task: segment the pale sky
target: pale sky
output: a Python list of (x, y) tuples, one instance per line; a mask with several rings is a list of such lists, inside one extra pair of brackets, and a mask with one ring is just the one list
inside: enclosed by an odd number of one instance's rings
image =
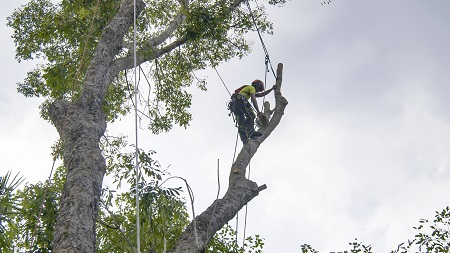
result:
[[(373, 246), (374, 252), (388, 252), (414, 236), (413, 228), (421, 218), (433, 218), (435, 212), (447, 206), (450, 187), (450, 103), (448, 98), (450, 73), (450, 2), (446, 0), (425, 1), (421, 0), (342, 0), (323, 6), (317, 1), (292, 0), (283, 8), (270, 7), (268, 11), (274, 26), (274, 36), (263, 36), (273, 63), (284, 62), (283, 94), (289, 102), (281, 123), (259, 149), (251, 163), (251, 180), (269, 187), (249, 204), (246, 235), (260, 234), (265, 240), (265, 253), (299, 253), (301, 244), (310, 244), (320, 252), (343, 251), (354, 238)], [(195, 194), (195, 208), (197, 215), (213, 202), (217, 189), (217, 159), (220, 159), (221, 196), (225, 192), (236, 139), (236, 129), (226, 109), (228, 94), (214, 71), (208, 70), (197, 75), (208, 78), (208, 92), (194, 91), (192, 111), (194, 119), (188, 129), (176, 128), (170, 132), (155, 136), (144, 130), (139, 133), (139, 147), (157, 151), (156, 159), (174, 175), (186, 177)], [(5, 24), (6, 17), (25, 0), (4, 2), (1, 12), (1, 70), (4, 88), (0, 91), (0, 138), (3, 144), (0, 148), (0, 175), (9, 170), (22, 173), (30, 183), (47, 179), (52, 163), (50, 146), (57, 138), (56, 130), (38, 116), (40, 100), (26, 98), (16, 92), (16, 83), (23, 80), (32, 63), (17, 63), (14, 58), (14, 46), (10, 36), (12, 32)], [(264, 55), (255, 33), (250, 38), (255, 42), (252, 54), (242, 60), (234, 60), (217, 67), (230, 91), (257, 78), (264, 79)], [(131, 117), (109, 128), (110, 134), (126, 133), (133, 142), (134, 121)], [(244, 212), (240, 212), (238, 233), (242, 236)], [(274, 83), (273, 77), (268, 75), (268, 86)], [(266, 99), (273, 102), (273, 93)]]

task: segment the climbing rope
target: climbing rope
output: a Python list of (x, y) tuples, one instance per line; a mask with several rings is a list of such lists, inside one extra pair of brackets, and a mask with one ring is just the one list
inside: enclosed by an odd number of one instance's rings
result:
[[(269, 53), (262, 37), (262, 35), (258, 26), (249, 2), (249, 0), (247, 0), (246, 3), (247, 7), (249, 11), (249, 14), (251, 18), (256, 30), (265, 55), (265, 71), (264, 86), (264, 90), (266, 90), (267, 77), (267, 73), (271, 71), (269, 71), (269, 66), (272, 73), (276, 80), (276, 74), (271, 63)], [(261, 111), (263, 111), (263, 108), (265, 100), (265, 96), (263, 96), (263, 102), (261, 106), (262, 107)]]
[(256, 30), (258, 35), (263, 49), (265, 54), (267, 64), (271, 65), (270, 66), (270, 68), (275, 78), (276, 78), (276, 74), (271, 63), (268, 51), (263, 39), (259, 28), (257, 25), (256, 20), (253, 14), (252, 10), (250, 6), (249, 0), (247, 0), (246, 3), (247, 7), (249, 11), (249, 14), (251, 18)]
[[(267, 78), (267, 73), (269, 72), (268, 67), (269, 59), (268, 55), (266, 55), (265, 60), (265, 67), (264, 84), (264, 90), (266, 90)], [(264, 111), (265, 95), (263, 97), (263, 101), (261, 106), (261, 110), (262, 112)]]
[[(243, 239), (243, 245), (245, 244), (246, 234), (247, 222), (248, 208), (248, 204), (246, 204), (245, 211), (244, 222)], [(250, 179), (251, 164), (251, 160), (249, 163), (248, 169), (249, 167), (248, 171), (248, 175), (247, 179)]]
[(92, 30), (95, 19), (95, 17), (97, 13), (100, 0), (98, 0), (95, 7), (94, 12), (94, 14), (91, 20), (91, 21), (87, 37), (85, 43), (83, 53), (80, 61), (79, 66), (77, 70), (74, 82), (72, 88), (71, 93), (72, 91), (72, 100), (74, 95), (73, 93), (75, 89), (79, 76), (81, 73), (81, 69), (84, 64), (84, 58), (86, 54), (87, 50), (87, 46), (92, 33)]
[(217, 74), (224, 86), (230, 96), (232, 95), (224, 81), (216, 68), (217, 67), (213, 67), (213, 68)]
[(177, 176), (173, 176), (168, 178), (159, 185), (160, 188), (168, 181), (172, 179), (180, 179), (184, 181), (188, 192), (191, 204), (192, 215), (193, 219), (192, 223), (194, 232), (195, 243), (196, 243), (197, 248), (199, 247), (199, 243), (197, 229), (196, 217), (195, 213), (194, 204), (194, 194), (192, 189), (185, 178)]
[(136, 202), (136, 211), (135, 209), (136, 217), (136, 245), (137, 243), (136, 252), (140, 253), (140, 213), (139, 190), (139, 178), (140, 174), (139, 165), (139, 159), (138, 136), (138, 110), (137, 105), (138, 95), (137, 70), (136, 65), (137, 67), (136, 46), (136, 36), (137, 32), (136, 25), (136, 0), (134, 0), (133, 31), (133, 61), (134, 67), (133, 65), (134, 71), (134, 92), (135, 104), (134, 108), (135, 112), (135, 170), (136, 176), (135, 180), (136, 186), (136, 196), (135, 194)]
[(213, 211), (211, 215), (207, 230), (206, 229), (208, 235), (209, 231), (209, 230), (211, 226), (213, 219), (212, 219), (215, 214), (219, 197), (220, 193), (220, 161), (218, 158), (217, 163), (217, 179), (218, 189), (215, 202), (214, 205)]

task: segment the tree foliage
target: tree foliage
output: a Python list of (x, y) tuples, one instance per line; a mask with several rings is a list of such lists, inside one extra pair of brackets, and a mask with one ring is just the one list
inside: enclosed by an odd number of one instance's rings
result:
[(15, 222), (20, 232), (15, 235), (14, 244), (14, 252), (19, 252), (19, 249), (26, 249), (32, 252), (51, 252), (54, 228), (58, 212), (58, 208), (61, 191), (63, 185), (64, 171), (62, 167), (56, 169), (52, 179), (52, 184), (40, 182), (32, 184), (27, 183), (24, 188), (17, 191), (16, 197), (20, 202), (20, 211), (15, 216)]
[(236, 232), (230, 225), (226, 225), (218, 232), (210, 242), (205, 252), (206, 253), (262, 253), (264, 245), (264, 240), (257, 235), (253, 237), (248, 237), (244, 238), (244, 242), (242, 246), (239, 246), (236, 239)]
[(397, 249), (391, 252), (392, 253), (422, 252), (450, 252), (450, 207), (448, 206), (443, 209), (443, 210), (435, 212), (435, 218), (431, 221), (427, 219), (422, 219), (419, 221), (420, 225), (414, 228), (417, 232), (414, 239), (408, 240), (408, 242), (400, 244)]
[[(397, 249), (390, 251), (390, 253), (414, 253), (418, 252), (437, 253), (441, 253), (450, 252), (450, 207), (448, 206), (441, 211), (435, 211), (435, 217), (431, 222), (427, 219), (420, 219), (420, 225), (416, 227), (413, 227), (417, 232), (413, 239), (409, 239), (406, 243), (402, 243), (398, 245)], [(343, 251), (343, 253), (372, 253), (372, 246), (359, 242), (356, 238), (355, 241), (350, 243), (351, 249)], [(301, 247), (301, 253), (318, 253), (319, 251), (315, 250), (310, 244), (303, 244)]]
[(6, 249), (10, 249), (12, 247), (13, 239), (13, 234), (18, 231), (18, 228), (14, 222), (13, 217), (21, 208), (15, 195), (14, 192), (19, 185), (23, 182), (23, 178), (17, 174), (13, 177), (11, 177), (11, 172), (7, 172), (5, 175), (0, 177), (0, 248)]
[[(78, 97), (82, 87), (76, 84), (82, 84), (82, 78), (87, 68), (102, 29), (117, 11), (120, 1), (104, 1), (96, 7), (95, 1), (84, 1), (62, 0), (56, 4), (49, 0), (33, 0), (15, 11), (8, 19), (7, 25), (14, 29), (13, 37), (16, 45), (16, 58), (19, 62), (23, 60), (39, 59), (44, 62), (37, 65), (34, 70), (29, 71), (25, 80), (18, 84), (17, 91), (28, 97), (43, 97), (47, 99), (41, 107), (43, 118), (49, 119), (46, 110), (49, 103), (56, 100)], [(116, 108), (112, 109), (117, 114), (125, 112), (122, 104), (119, 108), (115, 102)], [(91, 25), (91, 20), (95, 14), (95, 21)]]
[[(150, 0), (137, 21), (137, 48), (141, 74), (146, 76), (140, 89), (142, 101), (142, 116), (150, 119), (148, 126), (154, 133), (170, 130), (174, 124), (186, 127), (193, 116), (187, 111), (191, 104), (191, 96), (185, 89), (196, 82), (194, 71), (217, 65), (232, 58), (245, 56), (250, 50), (251, 43), (245, 38), (245, 33), (255, 30), (250, 13), (244, 6), (233, 6), (234, 1), (190, 1), (188, 5), (179, 5), (182, 1), (174, 0), (164, 1)], [(54, 101), (64, 99), (77, 99), (81, 93), (85, 75), (96, 46), (102, 34), (102, 30), (120, 9), (121, 0), (95, 0), (85, 1), (63, 0), (57, 2), (49, 0), (32, 0), (17, 10), (8, 19), (8, 25), (14, 29), (13, 39), (16, 45), (16, 57), (18, 61), (36, 59), (44, 61), (28, 73), (24, 81), (18, 84), (18, 91), (28, 97), (42, 97), (46, 100), (41, 106), (41, 115), (48, 120), (48, 105)], [(133, 95), (132, 75), (128, 70), (132, 68), (131, 64), (127, 63), (108, 88), (103, 107), (110, 122), (130, 112)], [(130, 61), (133, 49), (133, 33), (131, 29), (126, 35), (116, 61)], [(272, 25), (267, 19), (263, 5), (259, 5), (252, 13), (260, 30), (268, 33), (272, 33)], [(167, 49), (176, 41), (184, 42), (175, 49)], [(286, 1), (273, 1), (269, 4), (279, 4)], [(199, 88), (206, 89), (201, 82)]]
[[(10, 171), (0, 179), (0, 205), (1, 252), (52, 252), (53, 246), (52, 242), (58, 213), (59, 201), (65, 178), (65, 170), (64, 166), (58, 166), (50, 182), (39, 182), (34, 184), (26, 183), (22, 189), (16, 189), (23, 180), (19, 175), (12, 177)], [(135, 152), (126, 152), (127, 144), (124, 137), (110, 137), (104, 138), (102, 144), (105, 156), (108, 162), (108, 176), (112, 183), (104, 186), (100, 205), (99, 224), (97, 228), (97, 251), (107, 253), (135, 252), (136, 240), (135, 171), (134, 166)], [(161, 252), (173, 246), (176, 241), (189, 222), (189, 216), (186, 206), (186, 201), (179, 194), (184, 190), (180, 187), (164, 187), (164, 182), (170, 178), (170, 174), (161, 168), (160, 164), (154, 159), (155, 151), (139, 151), (140, 170), (140, 215), (141, 237), (146, 239), (141, 241), (141, 248), (143, 252)], [(209, 246), (210, 252), (261, 252), (253, 249), (262, 249), (263, 243), (259, 236), (248, 237), (243, 248), (239, 247), (233, 237), (235, 233), (231, 227), (225, 227), (214, 239)]]

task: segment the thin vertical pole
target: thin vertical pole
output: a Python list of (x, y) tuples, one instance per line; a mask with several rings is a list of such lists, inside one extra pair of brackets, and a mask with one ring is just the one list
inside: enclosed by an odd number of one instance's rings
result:
[(136, 50), (136, 0), (134, 0), (134, 17), (133, 21), (134, 25), (133, 41), (134, 71), (134, 83), (135, 115), (135, 156), (136, 160), (135, 162), (136, 184), (136, 228), (137, 234), (136, 232), (137, 253), (140, 253), (140, 220), (139, 187), (139, 160), (138, 137), (138, 122), (137, 107), (138, 95), (137, 76), (136, 65), (137, 67)]

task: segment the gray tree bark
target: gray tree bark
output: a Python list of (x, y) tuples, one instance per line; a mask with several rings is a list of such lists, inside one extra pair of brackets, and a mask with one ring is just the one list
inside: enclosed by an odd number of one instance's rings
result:
[[(67, 175), (62, 194), (60, 207), (56, 225), (53, 244), (55, 253), (91, 253), (96, 252), (96, 235), (95, 230), (102, 184), (107, 165), (101, 153), (99, 142), (106, 129), (106, 119), (102, 106), (107, 89), (119, 72), (132, 67), (132, 56), (115, 59), (123, 47), (122, 43), (125, 35), (132, 26), (134, 10), (133, 0), (123, 0), (117, 14), (104, 29), (85, 76), (82, 94), (77, 101), (56, 101), (49, 107), (49, 115), (59, 134), (64, 148), (64, 165), (67, 170)], [(280, 120), (287, 102), (281, 95), (280, 90), (276, 90), (275, 95), (277, 103), (274, 114), (268, 125), (261, 129), (263, 136), (249, 142), (244, 146), (232, 168), (230, 176), (230, 186), (224, 198), (216, 201), (204, 212), (196, 218), (197, 240), (193, 239), (193, 224), (189, 225), (177, 244), (170, 252), (201, 252), (215, 233), (229, 220), (236, 214), (238, 210), (256, 196), (265, 188), (245, 178), (245, 168), (261, 143), (269, 136)], [(142, 51), (138, 53), (138, 64), (157, 58), (187, 42), (187, 38), (183, 37), (158, 48), (186, 19), (181, 12), (174, 19), (165, 32), (140, 47)], [(136, 0), (136, 9), (138, 16), (146, 6), (142, 0)], [(281, 73), (282, 65), (278, 65), (278, 83), (281, 88)], [(231, 9), (234, 9), (245, 0), (234, 0)], [(182, 0), (179, 4), (188, 5), (189, 1)], [(268, 116), (273, 112), (266, 111)], [(153, 54), (147, 52), (152, 50)]]

